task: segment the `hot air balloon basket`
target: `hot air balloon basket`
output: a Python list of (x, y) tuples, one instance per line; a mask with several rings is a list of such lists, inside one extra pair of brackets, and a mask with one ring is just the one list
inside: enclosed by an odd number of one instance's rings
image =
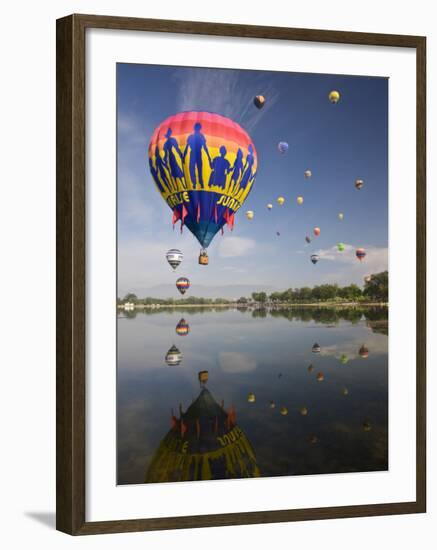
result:
[(209, 263), (209, 258), (207, 253), (205, 252), (201, 252), (199, 256), (198, 263), (201, 265), (208, 265)]

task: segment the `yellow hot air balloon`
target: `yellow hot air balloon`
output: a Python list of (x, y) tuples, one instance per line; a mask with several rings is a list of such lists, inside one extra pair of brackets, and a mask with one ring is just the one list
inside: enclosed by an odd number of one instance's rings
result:
[(341, 211), (338, 215), (338, 218), (340, 221), (344, 219), (344, 215)]
[(246, 212), (246, 218), (250, 220), (252, 220), (254, 216), (254, 212), (250, 210)]
[(329, 94), (329, 101), (334, 104), (338, 103), (340, 99), (340, 93), (336, 90), (332, 90)]
[(300, 205), (302, 205), (304, 201), (304, 198), (302, 196), (298, 196), (296, 200), (297, 200), (297, 204)]
[(284, 416), (288, 414), (288, 410), (284, 405), (280, 410), (280, 414)]
[(249, 393), (248, 396), (248, 402), (250, 403), (254, 403), (256, 401), (255, 394), (253, 393)]
[(270, 202), (268, 205), (267, 203), (267, 209), (270, 210), (274, 207), (273, 206)]
[(277, 198), (277, 201), (278, 205), (282, 206), (285, 202), (285, 198), (281, 196)]

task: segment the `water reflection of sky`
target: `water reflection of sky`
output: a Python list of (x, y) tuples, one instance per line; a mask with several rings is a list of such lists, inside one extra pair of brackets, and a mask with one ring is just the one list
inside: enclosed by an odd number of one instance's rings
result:
[[(200, 370), (209, 370), (208, 388), (217, 401), (236, 408), (237, 422), (252, 444), (262, 476), (384, 470), (387, 466), (388, 339), (385, 334), (373, 332), (364, 316), (354, 316), (353, 320), (323, 318), (325, 322), (317, 322), (306, 312), (302, 321), (288, 313), (262, 316), (256, 312), (229, 310), (192, 312), (177, 310), (149, 314), (139, 313), (131, 318), (118, 318), (118, 483), (142, 483), (155, 450), (170, 428), (171, 409), (178, 410), (180, 403), (185, 410), (199, 393), (197, 374)], [(184, 356), (180, 365), (171, 367), (165, 363), (166, 352), (174, 343)], [(178, 336), (174, 329), (182, 317), (189, 323), (190, 333), (186, 336)], [(369, 349), (369, 358), (361, 358), (358, 351), (363, 344)], [(316, 341), (321, 347), (321, 353), (312, 353), (312, 346)], [(248, 403), (247, 396), (252, 391), (256, 397), (255, 403)], [(279, 409), (287, 406), (288, 415), (282, 416)], [(306, 417), (299, 414), (302, 407), (309, 409)], [(317, 381), (318, 372), (324, 373), (324, 381)], [(370, 432), (362, 429), (365, 422), (371, 427)], [(272, 409), (269, 405), (272, 400), (277, 406)], [(314, 367), (311, 373), (308, 368), (311, 363)], [(342, 395), (345, 387), (349, 395)]]

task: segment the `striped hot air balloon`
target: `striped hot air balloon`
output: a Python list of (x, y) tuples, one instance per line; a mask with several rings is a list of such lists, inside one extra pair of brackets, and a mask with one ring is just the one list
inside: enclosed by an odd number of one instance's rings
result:
[(190, 286), (190, 282), (187, 278), (183, 277), (179, 277), (176, 282), (176, 286), (179, 292), (183, 295), (184, 295), (187, 290), (188, 290)]
[(184, 336), (188, 335), (190, 330), (189, 325), (183, 317), (178, 323), (175, 330), (178, 335), (180, 336)]
[(197, 239), (203, 249), (207, 248), (216, 234), (225, 224), (232, 230), (235, 214), (245, 201), (253, 186), (258, 167), (257, 153), (251, 138), (243, 128), (230, 119), (214, 113), (191, 111), (176, 114), (167, 118), (154, 130), (149, 144), (148, 155), (149, 168), (157, 189), (173, 212), (172, 223), (181, 222), (181, 230), (185, 225)]
[(166, 254), (166, 258), (168, 262), (173, 269), (174, 270), (179, 266), (183, 259), (183, 254), (180, 250), (176, 249), (170, 249)]
[(165, 357), (165, 362), (170, 366), (176, 366), (180, 364), (182, 360), (182, 354), (178, 348), (174, 345), (168, 350), (168, 351)]
[(315, 254), (312, 254), (310, 258), (312, 263), (315, 264), (320, 260), (319, 255)]

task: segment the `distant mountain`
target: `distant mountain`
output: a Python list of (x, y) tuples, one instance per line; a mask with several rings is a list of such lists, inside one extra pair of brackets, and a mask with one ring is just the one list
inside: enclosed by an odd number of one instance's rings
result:
[[(270, 293), (278, 289), (268, 285), (254, 285), (238, 284), (236, 285), (226, 285), (216, 286), (196, 285), (190, 288), (188, 292), (185, 296), (187, 297), (190, 295), (198, 297), (211, 298), (216, 298), (237, 299), (242, 296), (249, 297), (252, 292), (265, 292)], [(129, 289), (119, 289), (118, 295), (120, 298), (124, 297), (127, 293), (132, 292), (136, 294), (139, 298), (151, 297), (156, 298), (180, 298), (181, 296), (173, 285), (165, 284), (150, 287)]]

